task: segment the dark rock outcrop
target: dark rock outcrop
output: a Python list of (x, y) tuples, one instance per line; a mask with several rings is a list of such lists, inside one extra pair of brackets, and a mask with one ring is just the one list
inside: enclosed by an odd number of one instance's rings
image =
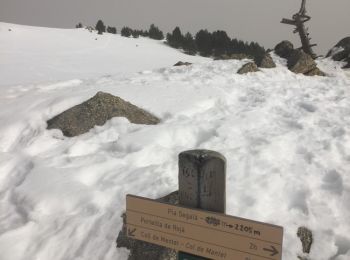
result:
[(304, 73), (304, 75), (309, 76), (326, 76), (326, 74), (317, 67), (312, 70), (306, 73)]
[(192, 64), (193, 63), (178, 61), (180, 62), (178, 62), (172, 66), (188, 66)]
[(288, 69), (295, 73), (301, 73), (306, 75), (317, 68), (317, 64), (316, 63), (310, 55), (301, 50), (293, 50), (288, 59), (287, 62)]
[(297, 233), (297, 235), (300, 239), (302, 243), (303, 253), (310, 253), (310, 251), (313, 241), (313, 237), (312, 233), (308, 228), (304, 227), (299, 227)]
[(347, 64), (343, 67), (346, 68), (350, 68), (350, 37), (345, 37), (347, 38), (344, 38), (340, 41), (327, 53), (327, 57), (331, 57), (333, 60), (338, 61), (342, 61), (346, 63)]
[(281, 57), (287, 59), (287, 65), (289, 70), (295, 73), (301, 73), (307, 76), (326, 76), (326, 74), (319, 69), (317, 65), (312, 56), (299, 49), (294, 49), (293, 44), (288, 41), (283, 41), (275, 46), (275, 53)]
[(259, 71), (258, 67), (257, 66), (254, 62), (250, 62), (245, 64), (236, 72), (239, 74), (245, 74), (251, 72), (255, 72)]
[(348, 63), (342, 68), (350, 68), (350, 57), (346, 59), (346, 60), (344, 61)]
[(306, 73), (316, 68), (316, 63), (312, 57), (304, 52), (300, 50), (293, 50), (288, 59), (287, 65), (289, 70), (295, 73)]
[[(119, 233), (116, 241), (117, 247), (124, 247), (130, 250), (130, 254), (129, 255), (128, 260), (143, 260), (147, 259), (158, 260), (177, 260), (177, 251), (164, 247), (149, 243), (137, 240), (127, 237), (126, 220), (126, 216), (124, 212), (122, 216), (123, 220), (123, 225), (122, 229)], [(169, 194), (164, 197), (157, 199), (157, 201), (162, 202), (173, 204), (178, 204), (178, 190)]]
[(292, 43), (288, 41), (283, 41), (281, 42), (275, 46), (275, 53), (279, 56), (283, 58), (288, 58), (290, 56), (294, 49), (294, 47)]
[(97, 125), (100, 126), (106, 123), (106, 121), (114, 117), (126, 117), (131, 123), (152, 125), (160, 122), (160, 120), (151, 114), (144, 110), (116, 96), (114, 96), (108, 93), (98, 92), (95, 96), (88, 100), (67, 110), (47, 121), (48, 129), (60, 129), (65, 136), (71, 137), (86, 133), (92, 128)]
[(299, 260), (312, 260), (308, 257), (310, 256), (301, 256), (299, 255), (297, 256)]
[(261, 68), (275, 68), (276, 66), (276, 65), (269, 53), (266, 53), (263, 55), (256, 56), (254, 60), (256, 65)]

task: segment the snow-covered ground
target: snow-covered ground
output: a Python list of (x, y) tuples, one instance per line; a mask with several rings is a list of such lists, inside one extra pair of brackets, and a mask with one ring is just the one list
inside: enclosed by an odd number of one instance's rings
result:
[[(277, 68), (246, 75), (237, 75), (236, 70), (247, 61), (212, 61), (204, 58), (187, 56), (156, 41), (148, 39), (126, 39), (116, 35), (97, 35), (82, 29), (70, 30), (39, 28), (0, 23), (0, 260), (10, 260), (127, 259), (128, 250), (115, 248), (115, 241), (122, 224), (120, 216), (125, 208), (125, 194), (131, 194), (153, 198), (161, 197), (177, 189), (177, 156), (181, 151), (199, 148), (215, 150), (223, 154), (227, 160), (227, 214), (284, 226), (283, 260), (295, 260), (302, 249), (296, 231), (299, 226), (306, 226), (313, 231), (314, 241), (310, 255), (313, 260), (350, 260), (350, 79), (337, 63), (327, 60), (318, 60), (319, 66), (330, 76), (326, 77), (308, 77), (293, 74), (285, 68), (285, 61), (274, 56)], [(66, 139), (59, 130), (46, 130), (46, 120), (94, 95), (98, 91), (105, 91), (129, 101), (160, 117), (162, 122), (155, 126), (135, 125), (122, 118), (115, 118), (83, 135)], [(178, 60), (195, 62), (193, 66), (171, 67)]]
[(111, 34), (98, 35), (95, 31), (91, 33), (85, 29), (58, 29), (26, 26), (4, 23), (0, 23), (0, 70), (1, 76), (0, 87), (18, 84), (39, 84), (57, 80), (69, 80), (77, 78), (92, 78), (114, 74), (135, 72), (147, 69), (149, 70), (173, 65), (180, 59), (185, 59), (194, 62), (207, 60), (200, 57), (189, 57), (165, 45), (160, 41), (155, 41), (145, 38), (131, 39)]

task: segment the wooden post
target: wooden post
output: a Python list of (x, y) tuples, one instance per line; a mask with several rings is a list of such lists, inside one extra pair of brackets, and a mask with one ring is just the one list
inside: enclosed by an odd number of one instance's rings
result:
[[(190, 150), (179, 153), (179, 204), (182, 205), (194, 208), (198, 208), (216, 212), (225, 213), (226, 207), (226, 159), (218, 152), (207, 150)], [(196, 256), (182, 252), (178, 252), (178, 260), (203, 260), (208, 258)]]

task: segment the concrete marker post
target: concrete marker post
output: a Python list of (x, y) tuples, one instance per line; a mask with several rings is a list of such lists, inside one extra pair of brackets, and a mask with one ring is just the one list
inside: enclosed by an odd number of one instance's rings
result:
[[(224, 156), (217, 152), (209, 150), (190, 150), (179, 153), (179, 157), (179, 204), (193, 208), (198, 208), (215, 212), (225, 213), (226, 209), (226, 160)], [(208, 259), (182, 252), (178, 252), (178, 260), (206, 260)]]

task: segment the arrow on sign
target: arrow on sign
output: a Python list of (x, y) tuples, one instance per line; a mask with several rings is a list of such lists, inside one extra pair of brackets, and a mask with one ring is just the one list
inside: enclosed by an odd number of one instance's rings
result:
[(271, 255), (269, 256), (273, 256), (279, 253), (275, 247), (273, 246), (271, 246), (271, 249), (267, 248), (263, 248), (264, 252), (265, 251), (271, 252)]
[(136, 230), (136, 229), (135, 227), (132, 231), (129, 227), (128, 232), (128, 236), (132, 237), (136, 236), (134, 234)]

